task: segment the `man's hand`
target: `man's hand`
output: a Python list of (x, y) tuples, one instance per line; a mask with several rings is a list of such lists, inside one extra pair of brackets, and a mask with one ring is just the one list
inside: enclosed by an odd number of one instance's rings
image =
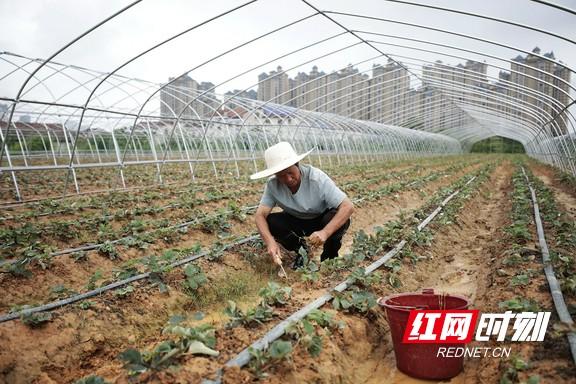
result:
[(323, 245), (326, 241), (328, 237), (324, 230), (320, 230), (320, 231), (313, 232), (309, 237), (309, 242), (312, 246), (317, 247)]
[(281, 251), (277, 243), (274, 240), (274, 242), (268, 245), (267, 249), (268, 253), (272, 258), (273, 262), (278, 265), (282, 265)]

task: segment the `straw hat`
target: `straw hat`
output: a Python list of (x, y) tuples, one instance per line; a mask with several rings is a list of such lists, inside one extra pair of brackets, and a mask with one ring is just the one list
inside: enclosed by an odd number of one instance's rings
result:
[(312, 149), (303, 154), (297, 154), (290, 143), (286, 142), (280, 142), (268, 148), (264, 153), (264, 157), (267, 169), (264, 170), (251, 175), (250, 178), (252, 180), (270, 176), (283, 170), (297, 163), (313, 151)]

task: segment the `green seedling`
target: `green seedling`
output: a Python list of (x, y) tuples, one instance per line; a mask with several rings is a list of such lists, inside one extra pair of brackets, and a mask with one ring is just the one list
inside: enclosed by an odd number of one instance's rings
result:
[(264, 351), (250, 347), (248, 350), (251, 357), (249, 368), (254, 372), (257, 377), (261, 378), (266, 377), (265, 370), (272, 365), (289, 358), (292, 351), (292, 344), (288, 341), (276, 340), (271, 343), (268, 349)]
[(513, 277), (510, 281), (510, 285), (515, 286), (524, 286), (529, 284), (530, 280), (530, 278), (528, 274), (521, 274)]
[(208, 281), (206, 276), (199, 266), (192, 264), (188, 264), (184, 270), (185, 277), (184, 286), (187, 291), (193, 292), (199, 289), (203, 285)]
[(84, 310), (88, 310), (89, 309), (95, 305), (95, 302), (91, 301), (85, 301), (87, 300), (80, 302), (78, 305), (79, 308)]
[(367, 288), (380, 282), (382, 277), (380, 273), (377, 272), (367, 275), (364, 267), (359, 267), (352, 272), (349, 277), (350, 283), (359, 287)]
[(290, 298), (292, 289), (289, 287), (282, 287), (278, 284), (274, 282), (269, 282), (267, 286), (259, 290), (259, 295), (262, 299), (263, 303), (269, 306), (282, 306), (287, 304)]
[(85, 287), (88, 290), (94, 290), (96, 287), (96, 283), (100, 280), (102, 279), (103, 275), (101, 270), (97, 270), (94, 274), (91, 275)]
[(515, 312), (536, 312), (540, 311), (539, 303), (531, 299), (528, 299), (520, 297), (517, 297), (512, 299), (500, 302), (499, 307), (507, 310), (511, 310)]
[(114, 290), (114, 294), (119, 297), (123, 297), (127, 296), (131, 293), (134, 292), (134, 287), (131, 285), (130, 285), (125, 286), (125, 287)]
[(239, 309), (234, 301), (229, 300), (228, 304), (223, 313), (232, 320), (226, 325), (229, 328), (233, 328), (240, 325), (251, 327), (257, 326), (271, 320), (275, 316), (273, 309), (268, 306), (264, 303), (261, 303), (255, 307), (248, 310), (245, 313)]
[(161, 293), (164, 293), (168, 291), (168, 287), (164, 281), (164, 275), (172, 269), (170, 265), (170, 261), (172, 260), (172, 254), (167, 252), (159, 259), (153, 255), (142, 259), (142, 264), (146, 266), (147, 270), (149, 271), (149, 275), (148, 279), (152, 284), (153, 287), (157, 285)]
[(52, 314), (48, 312), (36, 312), (38, 313), (25, 314), (21, 316), (21, 321), (26, 325), (32, 328), (37, 328), (44, 325), (48, 322), (52, 320), (53, 318)]
[(179, 357), (189, 354), (198, 354), (208, 356), (218, 356), (219, 352), (214, 349), (216, 341), (214, 328), (209, 325), (204, 325), (194, 328), (189, 328), (178, 325), (169, 325), (163, 329), (163, 334), (175, 335), (179, 338), (176, 341), (170, 340), (162, 342), (151, 351), (141, 352), (135, 349), (129, 349), (123, 352), (118, 356), (124, 363), (124, 368), (128, 370), (131, 375), (135, 375), (150, 370), (159, 370), (167, 368), (174, 365)]
[[(520, 383), (519, 376), (518, 372), (527, 370), (531, 366), (525, 361), (517, 356), (511, 356), (509, 360), (504, 363), (504, 371), (500, 379), (499, 384), (507, 384)], [(526, 382), (528, 384), (538, 384), (540, 380), (539, 376), (535, 375), (530, 376)]]
[(51, 299), (60, 299), (68, 297), (73, 295), (77, 293), (76, 292), (60, 284), (55, 286), (51, 288), (50, 295)]
[(76, 384), (110, 384), (109, 382), (105, 381), (102, 377), (94, 375), (91, 375), (84, 378), (78, 380), (73, 383)]
[(103, 244), (98, 247), (98, 252), (112, 260), (114, 260), (119, 257), (119, 254), (115, 247), (113, 243), (109, 241), (105, 241)]

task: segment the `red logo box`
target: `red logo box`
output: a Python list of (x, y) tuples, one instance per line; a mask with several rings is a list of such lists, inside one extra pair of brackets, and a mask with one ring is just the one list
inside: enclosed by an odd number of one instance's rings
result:
[(479, 313), (479, 310), (411, 310), (409, 316), (403, 338), (403, 343), (437, 343), (464, 344), (470, 342), (473, 337)]

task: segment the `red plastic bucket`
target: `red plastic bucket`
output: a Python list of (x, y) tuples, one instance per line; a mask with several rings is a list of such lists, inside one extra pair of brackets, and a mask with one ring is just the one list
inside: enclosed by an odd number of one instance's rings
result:
[(437, 357), (439, 347), (462, 347), (464, 344), (418, 343), (403, 343), (402, 341), (410, 311), (414, 309), (428, 309), (432, 310), (445, 309), (452, 309), (457, 310), (468, 309), (469, 300), (462, 296), (439, 294), (435, 294), (433, 289), (425, 289), (420, 293), (408, 293), (391, 295), (378, 300), (378, 304), (385, 308), (391, 332), (398, 369), (409, 376), (422, 379), (449, 379), (459, 374), (463, 369), (463, 357)]

